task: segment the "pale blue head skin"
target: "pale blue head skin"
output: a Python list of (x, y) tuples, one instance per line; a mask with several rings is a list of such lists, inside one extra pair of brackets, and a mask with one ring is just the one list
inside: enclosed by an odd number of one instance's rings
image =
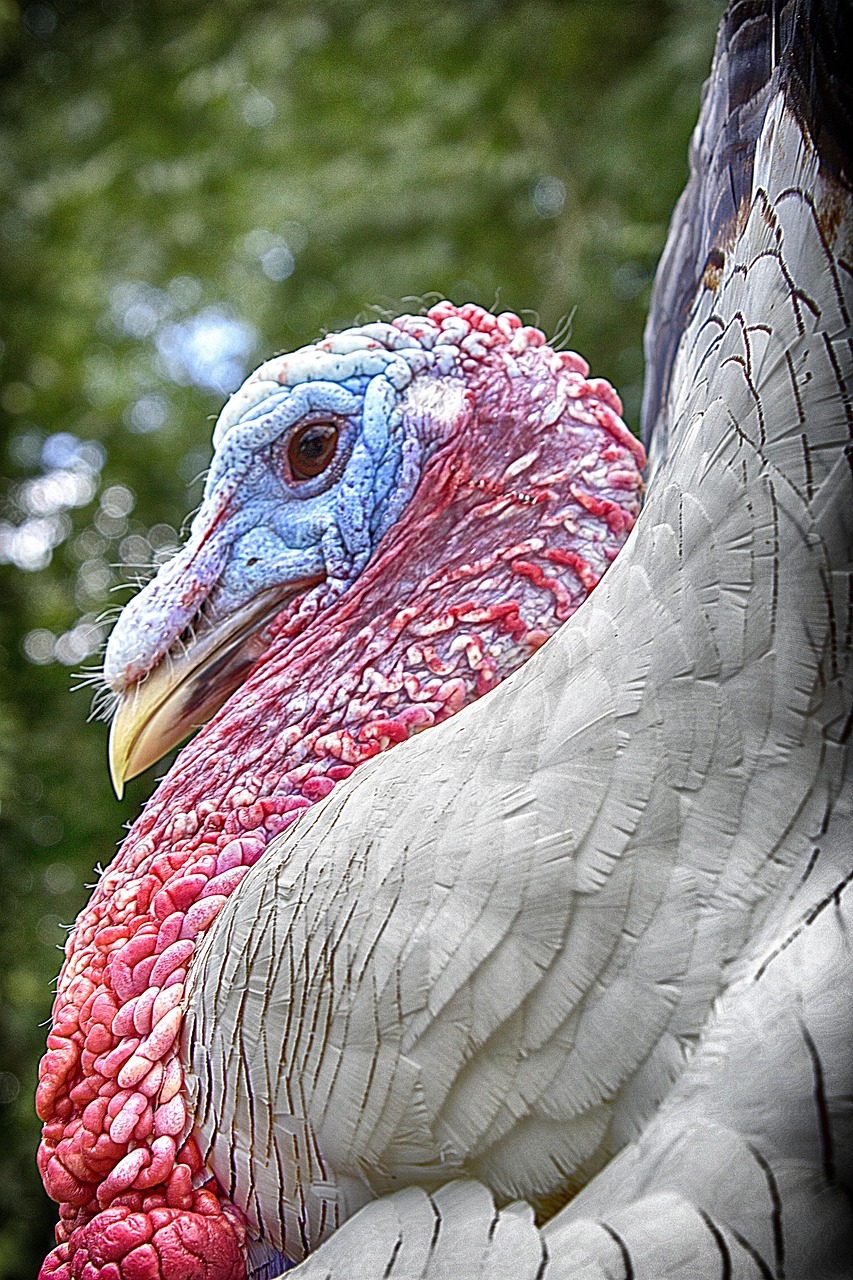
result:
[[(321, 577), (324, 581), (314, 589), (330, 600), (356, 580), (386, 531), (395, 523), (415, 492), (425, 463), (447, 427), (464, 410), (457, 349), (426, 320), (421, 320), (418, 339), (385, 322), (352, 329), (262, 365), (227, 403), (214, 429), (214, 453), (201, 505), (186, 545), (123, 611), (110, 637), (105, 658), (105, 680), (116, 692), (123, 692), (155, 666), (197, 616), (202, 603), (209, 623), (228, 618), (266, 591)], [(333, 418), (340, 426), (334, 464), (317, 477), (290, 484), (282, 455), (294, 429), (307, 422)], [(427, 413), (422, 410), (425, 380), (433, 384)]]

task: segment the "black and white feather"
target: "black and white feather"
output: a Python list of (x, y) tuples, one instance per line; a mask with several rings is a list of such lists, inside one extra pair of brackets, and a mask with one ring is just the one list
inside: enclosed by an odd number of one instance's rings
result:
[(307, 1280), (528, 1277), (532, 1280), (660, 1280), (684, 1276), (806, 1280), (853, 1276), (853, 815), (849, 739), (853, 709), (853, 284), (851, 190), (850, 4), (738, 0), (726, 14), (691, 153), (692, 178), (675, 214), (648, 324), (646, 420), (655, 465), (644, 510), (626, 549), (588, 602), (528, 666), (460, 716), (364, 767), (268, 852), (220, 914), (193, 968), (185, 1049), (206, 1158), (266, 1241), (298, 1258), (354, 1213), (298, 1270)]

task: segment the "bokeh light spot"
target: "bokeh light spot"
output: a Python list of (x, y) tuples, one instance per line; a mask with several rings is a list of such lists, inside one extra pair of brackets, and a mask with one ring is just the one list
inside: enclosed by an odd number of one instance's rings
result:
[(160, 428), (166, 421), (168, 414), (168, 401), (161, 393), (152, 393), (142, 397), (131, 405), (126, 412), (125, 419), (128, 429), (137, 434), (147, 434)]
[(533, 188), (532, 198), (535, 209), (541, 218), (546, 219), (557, 217), (562, 211), (565, 204), (567, 195), (565, 183), (558, 177), (551, 175), (545, 175), (538, 179)]
[(22, 645), (24, 653), (28, 660), (37, 665), (43, 665), (53, 661), (56, 638), (54, 633), (44, 628), (37, 628), (28, 632), (23, 639)]

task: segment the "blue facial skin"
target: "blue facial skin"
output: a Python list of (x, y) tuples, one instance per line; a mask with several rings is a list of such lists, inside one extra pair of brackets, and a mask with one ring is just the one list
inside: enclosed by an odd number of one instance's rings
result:
[[(425, 351), (409, 338), (405, 352), (365, 348), (363, 331), (351, 331), (353, 348), (335, 353), (309, 348), (284, 358), (286, 386), (259, 377), (234, 398), (235, 406), (250, 401), (237, 418), (226, 405), (214, 434), (215, 451), (201, 504), (187, 544), (124, 610), (108, 642), (104, 676), (111, 688), (122, 692), (157, 664), (194, 619), (203, 603), (207, 620), (215, 625), (268, 590), (323, 576), (323, 599), (335, 598), (357, 578), (383, 536), (410, 501), (435, 441), (421, 438), (422, 414), (406, 414), (407, 391), (414, 375), (428, 367), (439, 375), (450, 372), (447, 354)], [(287, 449), (294, 430), (308, 423), (331, 421), (339, 427), (336, 451), (327, 469), (317, 476), (293, 482), (287, 463)]]
[[(340, 385), (326, 381), (307, 383), (267, 398), (225, 438), (214, 460), (198, 520), (204, 529), (207, 506), (228, 495), (228, 515), (219, 535), (229, 539), (228, 557), (210, 599), (216, 613), (228, 614), (268, 588), (322, 572), (333, 591), (341, 590), (360, 573), (381, 538), (411, 498), (421, 472), (422, 450), (416, 436), (407, 440), (400, 394), (381, 376), (349, 380)], [(285, 456), (292, 427), (332, 419), (340, 427), (335, 458), (321, 475), (294, 483), (287, 478)], [(255, 441), (272, 441), (258, 447)]]

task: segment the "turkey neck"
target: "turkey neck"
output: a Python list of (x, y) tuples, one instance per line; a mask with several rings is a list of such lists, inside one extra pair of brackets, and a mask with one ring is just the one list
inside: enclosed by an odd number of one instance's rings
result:
[[(185, 852), (229, 835), (265, 843), (366, 759), (449, 716), (489, 690), (531, 655), (578, 605), (616, 552), (616, 539), (577, 551), (578, 520), (570, 520), (553, 488), (539, 493), (478, 481), (439, 458), (436, 479), (444, 500), (427, 513), (418, 511), (387, 542), (361, 579), (335, 604), (311, 616), (312, 600), (298, 601), (271, 626), (269, 648), (242, 688), (185, 750), (131, 832), (119, 862), (131, 870), (152, 839), (161, 855), (172, 844)], [(476, 557), (472, 551), (475, 535), (482, 541), (482, 523), (497, 508), (503, 513), (501, 546)], [(431, 572), (424, 566), (442, 559), (441, 567)], [(616, 508), (623, 520), (620, 536), (631, 522)]]
[(485, 693), (528, 658), (578, 607), (616, 555), (637, 515), (641, 450), (616, 415), (622, 406), (607, 384), (586, 378), (584, 365), (568, 353), (552, 358), (553, 369), (534, 351), (514, 370), (495, 356), (471, 383), (476, 409), (456, 436), (440, 438), (426, 408), (420, 430), (437, 440), (412, 501), (348, 591), (328, 605), (322, 587), (294, 602), (275, 619), (267, 632), (268, 647), (246, 681), (183, 753), (133, 828), (113, 870), (134, 871), (155, 846), (160, 855), (172, 847), (185, 858), (210, 841), (221, 847), (224, 836), (252, 839), (253, 855), (362, 761), (436, 723)]
[(432, 449), (411, 501), (347, 592), (330, 602), (330, 584), (293, 601), (268, 627), (265, 652), (245, 682), (182, 753), (135, 825), (80, 916), (67, 945), (36, 1102), (45, 1126), (39, 1161), (46, 1188), (62, 1205), (58, 1238), (64, 1267), (77, 1247), (113, 1228), (102, 1215), (142, 1215), (126, 1228), (128, 1250), (147, 1234), (150, 1215), (175, 1214), (194, 1233), (200, 1216), (234, 1245), (235, 1219), (205, 1175), (192, 1132), (179, 1049), (184, 985), (197, 942), (272, 838), (364, 760), (450, 715), (492, 688), (537, 649), (588, 595), (622, 545), (637, 516), (642, 450), (619, 420), (619, 399), (572, 354), (531, 351), (491, 364), (488, 389), (472, 375), (466, 393), (477, 406), (454, 437), (437, 431), (441, 395), (414, 406)]

